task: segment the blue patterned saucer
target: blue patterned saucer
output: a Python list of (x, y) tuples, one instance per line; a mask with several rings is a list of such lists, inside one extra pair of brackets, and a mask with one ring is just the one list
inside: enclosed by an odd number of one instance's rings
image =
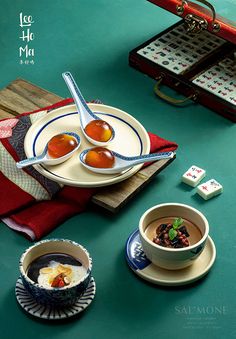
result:
[(129, 237), (126, 243), (126, 259), (129, 266), (133, 271), (136, 274), (145, 280), (146, 280), (155, 284), (169, 286), (179, 286), (188, 284), (193, 282), (201, 278), (208, 273), (214, 263), (216, 256), (216, 249), (213, 240), (209, 237), (208, 237), (205, 248), (199, 257), (191, 266), (184, 269), (178, 270), (166, 270), (159, 267), (151, 263), (151, 262), (146, 256), (143, 251), (139, 235), (139, 231), (137, 228)]
[(32, 315), (43, 319), (54, 320), (63, 319), (68, 318), (74, 316), (79, 313), (86, 309), (90, 304), (94, 298), (96, 291), (96, 287), (95, 282), (93, 277), (92, 277), (86, 290), (82, 296), (78, 299), (76, 303), (70, 306), (59, 308), (54, 308), (49, 306), (45, 306), (37, 303), (29, 294), (25, 289), (21, 278), (18, 278), (16, 283), (15, 292), (16, 298), (21, 307), (27, 312)]

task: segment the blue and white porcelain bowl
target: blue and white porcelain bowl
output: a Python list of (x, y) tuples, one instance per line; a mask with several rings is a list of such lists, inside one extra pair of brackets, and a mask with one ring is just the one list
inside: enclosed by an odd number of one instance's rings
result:
[[(165, 203), (154, 206), (146, 211), (142, 216), (139, 222), (139, 231), (142, 248), (147, 258), (155, 265), (168, 270), (179, 270), (192, 265), (202, 252), (205, 246), (209, 233), (209, 225), (205, 216), (198, 210), (188, 205), (177, 203)], [(187, 247), (179, 248), (172, 248), (160, 246), (152, 241), (146, 234), (146, 230), (149, 225), (156, 220), (170, 217), (180, 217), (194, 224), (200, 230), (201, 238), (195, 243)]]
[[(21, 256), (19, 264), (20, 272), (23, 284), (25, 288), (36, 301), (37, 303), (57, 307), (62, 307), (74, 304), (87, 288), (91, 278), (92, 260), (87, 250), (79, 244), (73, 241), (65, 239), (51, 239), (49, 240), (44, 240), (36, 243), (27, 249)], [(27, 272), (29, 265), (38, 257), (51, 253), (61, 253), (69, 255), (73, 257), (81, 263), (85, 269), (85, 273), (81, 279), (67, 286), (61, 287), (48, 287), (42, 286), (38, 283), (35, 282), (28, 277)]]

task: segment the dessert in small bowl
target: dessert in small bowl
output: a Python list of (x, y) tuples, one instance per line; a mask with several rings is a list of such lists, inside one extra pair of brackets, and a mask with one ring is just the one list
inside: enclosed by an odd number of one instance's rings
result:
[(90, 281), (91, 277), (92, 261), (88, 252), (83, 246), (73, 241), (65, 239), (52, 239), (40, 241), (28, 248), (21, 256), (19, 265), (22, 281), (25, 288), (36, 301), (37, 303), (47, 305), (58, 307), (62, 307), (74, 304), (85, 291)]
[(143, 250), (149, 260), (154, 264), (165, 269), (176, 270), (190, 266), (198, 257), (204, 248), (209, 232), (209, 225), (205, 216), (198, 210), (190, 206), (177, 203), (166, 203), (164, 204), (156, 205), (146, 211), (142, 216), (139, 222), (139, 227), (140, 239)]

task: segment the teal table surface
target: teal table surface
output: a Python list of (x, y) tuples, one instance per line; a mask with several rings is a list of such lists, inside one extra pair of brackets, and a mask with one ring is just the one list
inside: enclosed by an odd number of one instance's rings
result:
[[(176, 160), (162, 172), (131, 202), (116, 215), (110, 215), (101, 211), (89, 209), (63, 223), (45, 238), (55, 237), (72, 239), (84, 245), (89, 251), (93, 259), (93, 274), (97, 287), (95, 299), (88, 308), (75, 319), (58, 322), (43, 321), (26, 315), (17, 303), (14, 291), (16, 281), (19, 274), (18, 263), (20, 255), (30, 244), (28, 240), (8, 228), (2, 222), (0, 231), (1, 271), (0, 308), (1, 339), (21, 338), (57, 338), (64, 339), (81, 338), (86, 339), (107, 338), (111, 339), (126, 338), (203, 338), (213, 339), (236, 338), (235, 260), (236, 252), (235, 198), (236, 186), (235, 173), (236, 125), (199, 104), (191, 104), (184, 107), (174, 107), (157, 98), (153, 92), (154, 81), (128, 66), (128, 53), (132, 49), (176, 22), (178, 18), (146, 1), (128, 0), (70, 0), (36, 1), (18, 0), (14, 1), (0, 0), (0, 87), (2, 88), (17, 77), (26, 79), (63, 97), (68, 97), (69, 93), (61, 77), (61, 72), (69, 70), (77, 80), (86, 99), (100, 98), (106, 104), (120, 108), (137, 118), (147, 129), (179, 144)], [(125, 243), (131, 232), (136, 229), (142, 213), (151, 206), (165, 202), (177, 202), (191, 205), (204, 213), (210, 223), (210, 234), (216, 246), (217, 256), (214, 266), (205, 278), (191, 285), (183, 287), (162, 287), (148, 283), (136, 276), (127, 265), (125, 258)], [(206, 179), (214, 178), (224, 186), (224, 193), (206, 202), (198, 196), (195, 189), (181, 183), (181, 176), (193, 164), (207, 170)], [(31, 28), (35, 38), (28, 45), (34, 49), (34, 64), (20, 64), (19, 47), (25, 43), (20, 38), (23, 29), (19, 26), (20, 13), (32, 17), (34, 22)], [(171, 89), (165, 88), (167, 94), (176, 95)], [(228, 1), (227, 6), (234, 5), (234, 1)]]

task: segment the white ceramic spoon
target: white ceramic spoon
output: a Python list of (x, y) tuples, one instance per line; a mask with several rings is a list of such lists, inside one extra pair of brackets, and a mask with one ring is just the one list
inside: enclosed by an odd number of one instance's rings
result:
[(80, 146), (81, 141), (79, 136), (75, 133), (71, 132), (64, 132), (59, 134), (66, 134), (75, 138), (78, 144), (77, 145), (75, 149), (61, 157), (55, 158), (50, 157), (47, 151), (48, 149), (48, 142), (46, 145), (43, 152), (40, 155), (33, 157), (25, 159), (16, 163), (17, 168), (23, 168), (28, 166), (37, 164), (41, 163), (49, 165), (56, 165), (61, 163), (65, 161), (70, 158), (73, 154)]
[(88, 136), (85, 131), (85, 128), (88, 124), (89, 123), (94, 120), (102, 120), (104, 119), (100, 119), (97, 115), (93, 113), (87, 104), (80, 91), (73, 77), (70, 72), (63, 72), (62, 75), (73, 98), (79, 114), (80, 116), (80, 121), (81, 129), (84, 135), (89, 142), (97, 146), (101, 146), (102, 147), (107, 145), (111, 142), (115, 135), (115, 131), (113, 130), (112, 126), (110, 126), (112, 130), (112, 135), (110, 139), (108, 141), (104, 142), (95, 140)]
[(112, 151), (111, 151), (115, 158), (114, 166), (110, 168), (99, 168), (90, 166), (85, 163), (85, 159), (86, 155), (90, 149), (86, 149), (80, 154), (79, 158), (82, 165), (91, 171), (101, 174), (113, 174), (120, 173), (136, 165), (151, 161), (154, 161), (164, 159), (169, 159), (174, 157), (176, 153), (172, 152), (163, 152), (144, 155), (138, 156), (134, 156), (130, 157), (124, 156), (116, 152)]

